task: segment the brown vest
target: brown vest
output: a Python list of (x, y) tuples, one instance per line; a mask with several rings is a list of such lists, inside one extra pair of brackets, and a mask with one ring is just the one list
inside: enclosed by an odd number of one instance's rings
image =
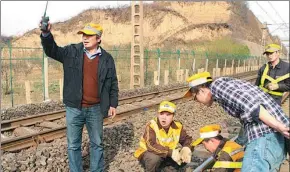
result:
[(97, 56), (93, 59), (92, 60), (87, 57), (86, 53), (84, 53), (83, 64), (83, 92), (82, 103), (82, 107), (89, 107), (99, 103), (100, 101), (100, 99), (98, 93), (98, 85), (99, 87), (98, 80), (98, 72), (99, 56)]

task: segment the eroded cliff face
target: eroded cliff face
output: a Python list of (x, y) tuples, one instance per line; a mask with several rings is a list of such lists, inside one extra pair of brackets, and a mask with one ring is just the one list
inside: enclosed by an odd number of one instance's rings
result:
[[(241, 39), (248, 39), (253, 42), (260, 37), (258, 31), (259, 23), (256, 19), (248, 20), (254, 17), (251, 13), (247, 14), (238, 10), (237, 5), (227, 2), (220, 2), (157, 2), (150, 4), (144, 4), (144, 24), (143, 28), (144, 36), (144, 46), (148, 48), (163, 47), (168, 44), (175, 44), (177, 47), (179, 43), (186, 44), (193, 41), (212, 40), (227, 36), (237, 35)], [(129, 6), (124, 8), (106, 9), (89, 9), (70, 19), (64, 22), (53, 23), (52, 32), (58, 44), (63, 45), (80, 42), (81, 36), (76, 34), (85, 24), (89, 22), (99, 23), (104, 27), (103, 40), (103, 46), (116, 46), (129, 45), (131, 41), (131, 33), (132, 29), (131, 22), (131, 10)], [(41, 47), (39, 36), (40, 31), (36, 28), (26, 33), (22, 36), (13, 39), (12, 46)], [(237, 34), (232, 34), (236, 32), (241, 32), (244, 30), (253, 30), (252, 37), (246, 35), (252, 35), (243, 33)], [(242, 28), (248, 26), (244, 21), (251, 21), (252, 29)]]

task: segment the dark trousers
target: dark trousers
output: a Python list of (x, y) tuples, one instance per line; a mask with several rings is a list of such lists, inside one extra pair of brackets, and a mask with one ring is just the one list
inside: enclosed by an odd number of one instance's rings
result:
[(146, 151), (142, 156), (140, 160), (140, 162), (143, 166), (145, 168), (145, 172), (162, 172), (160, 171), (167, 172), (177, 172), (179, 168), (183, 167), (181, 166), (179, 166), (171, 157), (163, 158), (153, 153)]

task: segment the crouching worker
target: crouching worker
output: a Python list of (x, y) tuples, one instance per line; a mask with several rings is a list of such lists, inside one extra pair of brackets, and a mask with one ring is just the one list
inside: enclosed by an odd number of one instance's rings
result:
[(233, 141), (227, 140), (229, 139), (224, 138), (220, 135), (221, 131), (221, 129), (220, 125), (211, 124), (213, 125), (208, 125), (201, 128), (200, 131), (200, 136), (197, 140), (192, 143), (192, 146), (196, 146), (202, 143), (206, 150), (207, 150), (213, 154), (213, 157), (215, 157), (215, 161), (213, 161), (213, 163), (208, 164), (207, 169), (211, 169), (211, 171), (216, 172), (236, 172), (240, 171), (244, 154), (244, 150), (242, 146)]
[[(192, 138), (188, 135), (180, 122), (173, 120), (176, 110), (176, 106), (174, 103), (167, 101), (162, 101), (159, 107), (157, 116), (149, 122), (146, 126), (144, 135), (141, 137), (140, 144), (139, 148), (135, 151), (134, 156), (138, 159), (145, 169), (146, 172), (153, 172), (161, 170), (166, 171), (176, 171), (186, 164), (181, 163), (190, 163), (192, 154), (191, 146)], [(182, 148), (178, 148), (179, 146), (179, 142), (182, 146)]]

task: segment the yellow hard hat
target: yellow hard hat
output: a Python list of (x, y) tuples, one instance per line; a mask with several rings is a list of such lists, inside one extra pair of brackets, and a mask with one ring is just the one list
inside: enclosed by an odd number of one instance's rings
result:
[(281, 47), (279, 45), (275, 44), (270, 44), (265, 47), (265, 52), (263, 54), (267, 53), (267, 52), (271, 53), (281, 50)]
[(189, 89), (186, 92), (183, 97), (188, 97), (192, 96), (192, 94), (190, 90), (192, 88), (208, 82), (213, 80), (212, 79), (211, 76), (209, 72), (204, 72), (196, 74), (195, 74), (189, 77), (186, 81), (187, 81), (189, 85)]
[(212, 125), (207, 125), (201, 128), (200, 129), (200, 138), (199, 138), (193, 142), (192, 143), (191, 145), (193, 146), (197, 146), (198, 145), (206, 138), (210, 138), (220, 135), (221, 131), (221, 126), (217, 124), (210, 124)]
[(167, 101), (162, 101), (159, 106), (158, 112), (160, 113), (161, 112), (168, 111), (166, 112), (175, 113), (176, 111), (176, 105), (174, 103)]
[(76, 34), (81, 34), (92, 35), (96, 35), (101, 36), (103, 32), (103, 27), (102, 29), (101, 25), (92, 23), (89, 23), (85, 25), (84, 29), (83, 29), (77, 32), (79, 33)]

